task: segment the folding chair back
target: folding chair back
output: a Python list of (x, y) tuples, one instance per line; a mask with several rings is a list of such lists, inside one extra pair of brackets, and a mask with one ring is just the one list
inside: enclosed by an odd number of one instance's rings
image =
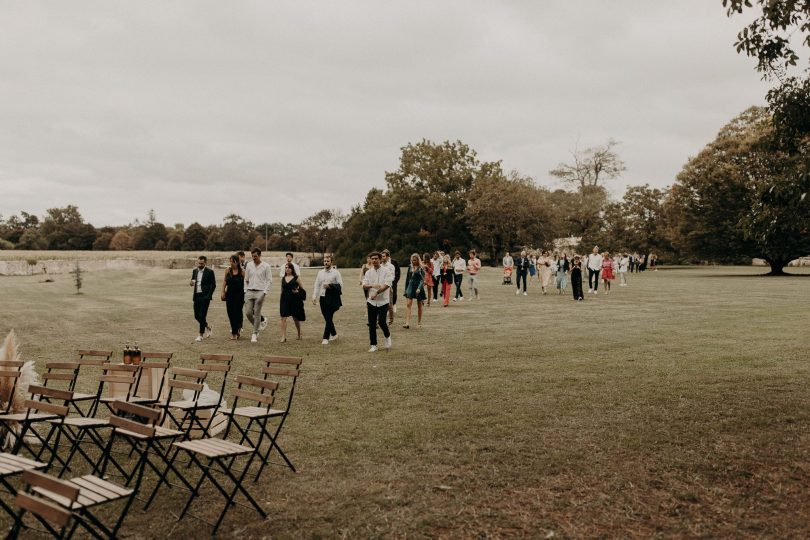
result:
[[(23, 416), (17, 420), (21, 425), (21, 429), (17, 437), (12, 453), (17, 455), (23, 446), (39, 460), (44, 451), (48, 450), (51, 455), (48, 465), (49, 468), (55, 458), (60, 460), (57, 454), (59, 443), (68, 409), (68, 405), (58, 405), (49, 401), (67, 402), (74, 396), (72, 392), (35, 385), (30, 385), (28, 390), (32, 398), (24, 401), (23, 406), (26, 410)], [(41, 447), (36, 453), (25, 441), (25, 435), (30, 432), (38, 440)], [(44, 437), (31, 427), (34, 423), (47, 422), (49, 426), (49, 433)], [(51, 445), (51, 436), (55, 431), (57, 435), (55, 441)], [(33, 399), (36, 395), (40, 399)]]
[(106, 363), (102, 365), (102, 374), (98, 379), (98, 386), (96, 394), (96, 398), (89, 416), (94, 417), (98, 414), (99, 404), (104, 403), (109, 409), (113, 402), (119, 399), (124, 400), (128, 399), (136, 381), (136, 377), (139, 370), (138, 366), (123, 364)]
[(44, 386), (58, 386), (67, 391), (74, 392), (80, 366), (78, 362), (48, 362), (45, 366), (48, 371), (42, 377)]
[[(200, 395), (204, 387), (203, 383), (208, 375), (208, 371), (174, 367), (170, 368), (165, 401), (159, 405), (164, 417), (160, 422), (170, 428), (172, 424), (185, 432), (185, 436), (188, 437), (191, 429), (191, 421), (185, 428), (182, 422), (190, 415), (195, 415)], [(180, 408), (184, 414), (179, 417), (172, 413), (172, 408)], [(183, 390), (192, 392), (191, 398), (186, 400), (182, 394)]]
[[(71, 523), (73, 515), (70, 509), (78, 500), (80, 491), (78, 488), (58, 479), (45, 474), (30, 470), (23, 473), (22, 479), (28, 486), (30, 491), (18, 493), (14, 503), (20, 510), (17, 514), (13, 528), (9, 534), (9, 538), (17, 538), (23, 525), (22, 520), (26, 512), (31, 514), (54, 536), (62, 539), (65, 535), (66, 529)], [(59, 499), (61, 504), (57, 504), (53, 499), (42, 497), (37, 492), (42, 490), (46, 491)]]
[(266, 413), (270, 411), (275, 399), (275, 392), (279, 385), (274, 381), (238, 375), (234, 378), (238, 388), (232, 391), (233, 401), (233, 410), (236, 411), (240, 399), (256, 403), (255, 409), (266, 409)]
[(173, 354), (169, 352), (143, 352), (141, 356), (141, 363), (134, 389), (131, 394), (130, 400), (139, 403), (156, 403), (161, 399), (167, 378), (168, 378), (168, 372)]
[(275, 396), (281, 400), (276, 402), (278, 408), (282, 408), (287, 415), (291, 407), (296, 387), (297, 379), (300, 374), (300, 366), (303, 360), (303, 357), (270, 356), (264, 357), (265, 366), (262, 370), (265, 380), (272, 378), (278, 380), (285, 380), (289, 381), (289, 390), (285, 396)]
[(221, 375), (221, 383), (218, 391), (220, 395), (220, 399), (217, 408), (221, 405), (222, 399), (224, 392), (228, 374), (230, 370), (233, 359), (233, 355), (217, 354), (204, 354), (200, 355), (201, 364), (197, 365), (198, 370), (209, 372), (208, 382), (209, 384), (214, 373)]
[(0, 361), (0, 406), (2, 406), (2, 411), (0, 414), (8, 414), (11, 410), (13, 402), (13, 398), (21, 373), (21, 369), (24, 364), (22, 361)]

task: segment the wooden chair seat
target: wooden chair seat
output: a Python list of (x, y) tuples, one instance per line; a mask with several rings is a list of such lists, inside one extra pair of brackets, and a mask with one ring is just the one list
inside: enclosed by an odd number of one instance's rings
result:
[(29, 414), (23, 413), (16, 413), (12, 414), (0, 415), (0, 422), (19, 422), (28, 419), (34, 421), (44, 421), (52, 419), (57, 419), (58, 415), (47, 413), (33, 413)]
[(215, 458), (228, 457), (249, 454), (255, 451), (252, 447), (245, 446), (221, 439), (199, 439), (174, 443), (173, 446), (210, 458)]
[[(68, 417), (64, 419), (64, 425), (67, 426), (82, 428), (93, 428), (106, 426), (109, 424), (108, 420), (88, 417)], [(55, 420), (50, 420), (50, 422), (58, 422)]]
[[(154, 438), (156, 439), (175, 438), (184, 434), (184, 432), (160, 426), (154, 426), (155, 431)], [(149, 438), (145, 435), (121, 428), (116, 428), (118, 433), (125, 436), (137, 439), (145, 440)]]
[(28, 470), (33, 470), (46, 467), (47, 464), (32, 460), (8, 453), (0, 453), (0, 476), (6, 476), (19, 473)]
[(66, 481), (66, 483), (79, 489), (79, 495), (77, 500), (73, 502), (66, 498), (44, 488), (38, 487), (33, 488), (33, 491), (67, 508), (74, 509), (86, 508), (105, 503), (130, 496), (134, 490), (128, 488), (122, 487), (92, 475), (87, 475)]
[(251, 406), (247, 406), (243, 407), (238, 407), (235, 409), (220, 409), (219, 412), (227, 416), (233, 415), (248, 418), (260, 418), (280, 416), (284, 414), (286, 411), (275, 409), (268, 409), (267, 407)]
[(171, 408), (183, 410), (187, 410), (194, 409), (195, 407), (199, 410), (216, 407), (216, 404), (204, 405), (200, 404), (193, 400), (182, 400), (180, 401), (174, 401), (169, 403), (167, 407)]

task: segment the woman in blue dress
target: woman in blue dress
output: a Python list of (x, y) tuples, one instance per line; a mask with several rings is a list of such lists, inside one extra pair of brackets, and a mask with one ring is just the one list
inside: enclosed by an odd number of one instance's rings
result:
[(410, 325), (413, 301), (416, 300), (417, 304), (417, 319), (418, 327), (421, 329), (423, 309), (423, 303), (427, 297), (424, 289), (425, 281), (425, 270), (422, 265), (418, 254), (414, 252), (411, 256), (406, 278), (405, 289), (405, 296), (407, 300), (406, 309), (406, 322), (402, 327), (408, 329)]

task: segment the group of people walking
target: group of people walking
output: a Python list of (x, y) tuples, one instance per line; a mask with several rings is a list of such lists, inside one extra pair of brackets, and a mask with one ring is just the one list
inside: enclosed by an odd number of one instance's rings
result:
[[(598, 294), (600, 278), (605, 292), (609, 294), (612, 283), (618, 275), (620, 286), (627, 286), (627, 273), (637, 271), (639, 258), (637, 254), (619, 253), (614, 257), (607, 251), (600, 253), (599, 246), (594, 246), (591, 253), (584, 257), (574, 253), (570, 258), (567, 251), (551, 253), (547, 250), (541, 251), (539, 257), (522, 250), (518, 258), (513, 258), (508, 251), (503, 259), (504, 275), (504, 283), (511, 283), (511, 276), (516, 275), (516, 295), (527, 295), (528, 282), (536, 278), (540, 285), (542, 294), (548, 294), (553, 284), (560, 295), (565, 293), (570, 279), (573, 300), (583, 300), (583, 271), (588, 270), (588, 294)], [(657, 259), (653, 254), (650, 260), (654, 269)]]

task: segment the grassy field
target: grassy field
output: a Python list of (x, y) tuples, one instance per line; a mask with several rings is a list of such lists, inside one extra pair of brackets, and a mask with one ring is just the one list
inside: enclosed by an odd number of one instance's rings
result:
[[(69, 276), (55, 276), (55, 283), (40, 283), (41, 276), (0, 278), (0, 332), (17, 329), (25, 358), (40, 362), (70, 358), (79, 347), (120, 349), (127, 340), (137, 340), (143, 348), (175, 351), (179, 365), (193, 366), (199, 352), (234, 353), (239, 374), (256, 374), (263, 354), (279, 353), (304, 356), (300, 390), (282, 442), (301, 472), (275, 468), (255, 489), (271, 517), (268, 521), (240, 508), (229, 514), (219, 536), (236, 538), (391, 537), (680, 538), (684, 537), (773, 538), (810, 536), (810, 430), (808, 307), (810, 277), (763, 278), (755, 268), (664, 269), (630, 277), (630, 286), (574, 303), (569, 296), (541, 296), (535, 283), (526, 298), (501, 285), (500, 271), (486, 269), (482, 278), (482, 300), (428, 308), (423, 329), (394, 327), (394, 350), (369, 355), (365, 313), (355, 270), (344, 270), (344, 307), (335, 319), (341, 339), (325, 348), (320, 345), (321, 316), (309, 303), (304, 341), (278, 342), (276, 290), (264, 305), (273, 322), (258, 344), (228, 341), (224, 303), (213, 302), (209, 316), (215, 336), (202, 344), (192, 344), (196, 331), (186, 269), (85, 273), (82, 295), (76, 295)], [(124, 525), (123, 537), (135, 538), (208, 536), (206, 527), (191, 519), (175, 522), (180, 493), (173, 489), (146, 515), (134, 510)], [(315, 272), (303, 275), (310, 291)]]

